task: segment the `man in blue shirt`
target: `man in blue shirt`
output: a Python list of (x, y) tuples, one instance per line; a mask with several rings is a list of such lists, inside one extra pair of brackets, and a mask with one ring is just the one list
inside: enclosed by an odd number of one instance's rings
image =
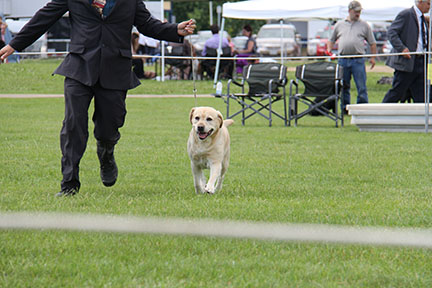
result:
[[(207, 48), (216, 49), (219, 47), (219, 40), (220, 42), (219, 33), (219, 28), (216, 24), (212, 24), (214, 25), (211, 25), (210, 29), (213, 35), (213, 36), (206, 41), (202, 52), (202, 56), (206, 56), (207, 54)], [(229, 47), (229, 43), (227, 39), (223, 37), (222, 42), (222, 48)]]

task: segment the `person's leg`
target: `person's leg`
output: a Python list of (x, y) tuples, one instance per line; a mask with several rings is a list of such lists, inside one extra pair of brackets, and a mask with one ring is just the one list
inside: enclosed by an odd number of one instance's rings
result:
[(80, 187), (79, 174), (79, 164), (86, 148), (88, 137), (88, 110), (93, 94), (92, 88), (84, 85), (77, 81), (66, 77), (64, 84), (65, 114), (60, 135), (60, 143), (62, 154), (62, 158), (61, 162), (63, 178), (61, 182), (61, 188), (64, 193), (60, 192), (57, 196), (68, 195), (67, 190), (73, 189), (77, 189), (76, 193)]
[(415, 75), (413, 73), (409, 72), (405, 72), (397, 70), (395, 70), (394, 73), (393, 79), (392, 86), (387, 92), (383, 99), (382, 103), (396, 103), (404, 99), (407, 91), (414, 79), (413, 75)]
[(95, 91), (95, 111), (93, 117), (93, 121), (95, 125), (94, 131), (94, 135), (97, 141), (97, 152), (101, 167), (101, 177), (102, 181), (105, 186), (111, 186), (115, 184), (118, 172), (114, 157), (114, 147), (120, 137), (119, 128), (123, 126), (126, 114), (126, 106), (125, 101), (127, 91), (105, 89), (96, 84)]
[(417, 55), (415, 61), (415, 66), (414, 70), (412, 74), (413, 78), (412, 82), (410, 86), (410, 89), (414, 103), (425, 103), (424, 74), (424, 59), (422, 55)]
[(352, 60), (352, 70), (353, 76), (356, 86), (358, 95), (357, 98), (357, 103), (368, 103), (368, 96), (366, 82), (366, 77), (365, 62), (364, 58), (357, 58)]
[(351, 70), (350, 59), (341, 58), (338, 62), (343, 68), (343, 85), (342, 89), (343, 103), (343, 107), (344, 111), (346, 109), (346, 105), (350, 105), (350, 89), (351, 75), (352, 71)]

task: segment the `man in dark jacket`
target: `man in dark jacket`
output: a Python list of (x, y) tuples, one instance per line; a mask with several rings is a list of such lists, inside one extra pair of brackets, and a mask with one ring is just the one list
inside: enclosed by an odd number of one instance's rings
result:
[[(415, 4), (412, 8), (406, 9), (400, 12), (392, 23), (388, 30), (388, 37), (393, 47), (392, 52), (395, 53), (421, 52), (427, 51), (427, 25), (423, 14), (428, 12), (430, 8), (430, 0), (416, 0)], [(424, 56), (419, 54), (415, 55), (405, 54), (407, 55), (389, 56), (385, 64), (395, 69), (392, 87), (386, 94), (382, 103), (395, 103), (406, 98), (407, 91), (411, 92), (414, 102), (419, 103), (424, 102)]]
[(119, 128), (123, 126), (126, 113), (125, 102), (127, 91), (141, 84), (132, 71), (131, 34), (134, 25), (140, 33), (153, 38), (174, 42), (182, 42), (184, 36), (192, 34), (196, 24), (191, 20), (175, 24), (164, 23), (152, 17), (142, 0), (52, 0), (36, 13), (8, 45), (0, 50), (0, 60), (4, 60), (15, 51), (21, 51), (30, 45), (49, 29), (58, 19), (68, 12), (71, 26), (70, 52), (54, 73), (65, 76), (64, 92), (65, 102), (65, 116), (60, 136), (60, 144), (62, 152), (62, 175), (61, 190), (56, 196), (67, 196), (74, 195), (80, 190), (79, 171), (79, 163), (84, 153), (88, 138), (88, 109), (93, 96), (95, 108), (93, 116), (94, 127), (94, 135), (97, 141), (97, 153), (100, 163), (101, 180), (105, 186), (111, 186), (115, 184), (118, 172), (114, 157), (114, 147), (120, 137)]

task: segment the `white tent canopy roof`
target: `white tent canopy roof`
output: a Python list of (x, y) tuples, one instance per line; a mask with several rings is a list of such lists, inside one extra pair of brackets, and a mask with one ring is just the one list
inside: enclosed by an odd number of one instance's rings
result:
[[(348, 5), (351, 0), (311, 0), (305, 1), (271, 0), (249, 0), (240, 2), (228, 3), (223, 4), (223, 17), (229, 18), (248, 19), (278, 19), (307, 20), (320, 19), (324, 20), (331, 19), (342, 19), (347, 17), (348, 13)], [(413, 0), (359, 0), (363, 8), (361, 19), (368, 21), (392, 21), (401, 10), (412, 7), (416, 1)]]

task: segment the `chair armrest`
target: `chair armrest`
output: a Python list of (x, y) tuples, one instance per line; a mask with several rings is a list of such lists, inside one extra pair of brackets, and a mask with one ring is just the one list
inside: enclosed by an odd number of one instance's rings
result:
[(287, 83), (287, 78), (285, 78), (281, 81), (277, 81), (275, 82), (277, 86), (282, 87), (286, 85)]
[[(270, 96), (272, 93), (272, 83), (273, 83), (275, 79), (270, 79), (268, 82), (268, 92)], [(278, 82), (276, 81), (275, 81), (276, 83)]]
[(238, 82), (232, 79), (229, 79), (227, 85), (227, 92), (228, 96), (230, 92), (230, 87), (231, 83), (232, 83), (242, 88), (242, 93), (244, 93), (244, 79), (242, 79), (241, 83)]
[(269, 94), (272, 94), (272, 84), (275, 83), (276, 85), (276, 86), (280, 87), (284, 87), (286, 84), (286, 78), (281, 81), (278, 80), (280, 79), (270, 79), (268, 82), (268, 88)]

